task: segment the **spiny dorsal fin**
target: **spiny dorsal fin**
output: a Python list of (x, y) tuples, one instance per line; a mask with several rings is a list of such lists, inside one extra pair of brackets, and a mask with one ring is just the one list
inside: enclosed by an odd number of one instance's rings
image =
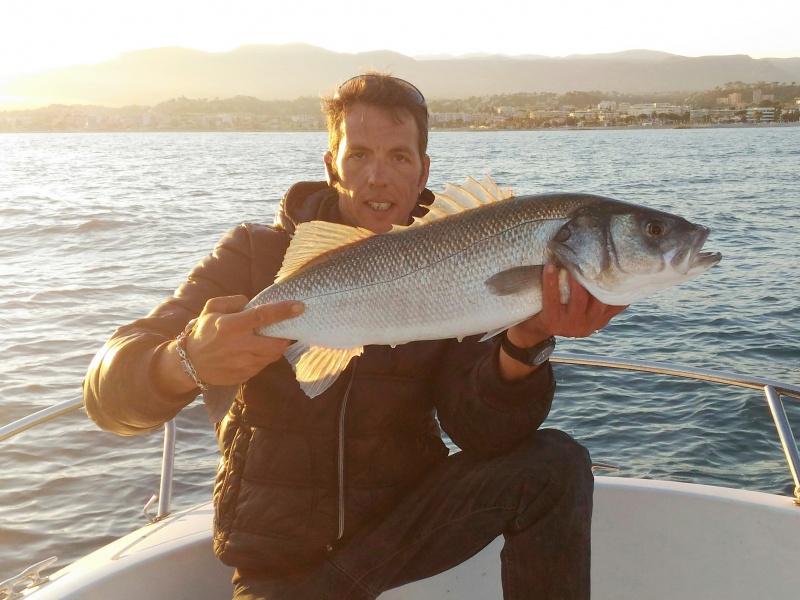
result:
[(281, 268), (274, 281), (278, 282), (292, 274), (311, 261), (324, 253), (375, 235), (374, 233), (366, 229), (322, 221), (302, 222), (297, 228), (295, 234), (285, 255)]
[[(479, 182), (469, 176), (463, 186), (457, 186), (447, 183), (442, 193), (435, 193), (435, 200), (428, 208), (428, 213), (422, 217), (415, 217), (414, 221), (410, 226), (425, 224), (445, 216), (461, 212), (487, 204), (503, 201), (514, 196), (513, 192), (507, 185), (503, 188), (498, 187), (488, 175), (484, 175), (483, 179)], [(398, 225), (394, 228), (401, 229)]]

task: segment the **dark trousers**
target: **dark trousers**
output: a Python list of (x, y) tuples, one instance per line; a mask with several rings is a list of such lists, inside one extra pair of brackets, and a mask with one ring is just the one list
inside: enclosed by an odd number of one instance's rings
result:
[(452, 455), (409, 493), (380, 523), (354, 535), (312, 571), (292, 578), (244, 577), (236, 586), (233, 600), (363, 600), (376, 598), (380, 592), (445, 571), (473, 556), (502, 533), (506, 540), (501, 554), (503, 595), (506, 600), (588, 599), (590, 595), (590, 544), (593, 480), (588, 452), (568, 435), (556, 430), (539, 430), (506, 455), (481, 460), (461, 452)]

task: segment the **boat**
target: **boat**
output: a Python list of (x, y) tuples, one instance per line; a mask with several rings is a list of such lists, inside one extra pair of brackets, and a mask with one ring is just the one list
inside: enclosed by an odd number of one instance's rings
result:
[[(599, 475), (595, 478), (595, 504), (592, 529), (592, 598), (603, 600), (664, 599), (745, 600), (793, 597), (800, 587), (800, 455), (783, 406), (783, 398), (800, 399), (800, 387), (739, 374), (692, 368), (680, 365), (557, 353), (550, 360), (591, 369), (605, 368), (689, 379), (761, 391), (769, 405), (794, 484), (794, 496), (693, 483)], [(51, 574), (56, 557), (48, 557), (0, 584), (0, 600), (95, 600), (174, 599), (215, 600), (231, 597), (233, 570), (217, 561), (212, 551), (212, 504), (208, 502), (172, 514), (171, 509), (176, 425), (166, 423), (160, 488), (145, 508), (149, 523)], [(502, 536), (468, 561), (440, 575), (388, 591), (380, 597), (389, 600), (501, 599), (499, 554)], [(67, 401), (0, 428), (0, 442), (82, 406), (81, 398)]]

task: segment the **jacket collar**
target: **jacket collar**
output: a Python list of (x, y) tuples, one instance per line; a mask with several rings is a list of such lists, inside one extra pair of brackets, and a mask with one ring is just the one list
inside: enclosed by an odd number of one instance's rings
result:
[[(341, 223), (342, 221), (338, 206), (338, 194), (335, 188), (328, 186), (324, 180), (315, 182), (299, 182), (295, 184), (287, 191), (282, 200), (278, 211), (275, 216), (273, 226), (277, 229), (293, 235), (298, 225), (303, 222), (318, 220)], [(434, 201), (434, 194), (426, 187), (421, 194), (417, 205), (412, 213), (412, 217), (421, 216), (427, 213), (427, 207)]]

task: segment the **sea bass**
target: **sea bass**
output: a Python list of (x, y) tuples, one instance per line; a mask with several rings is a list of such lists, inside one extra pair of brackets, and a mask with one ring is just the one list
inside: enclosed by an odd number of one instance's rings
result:
[[(313, 398), (326, 390), (366, 344), (397, 345), (420, 340), (459, 338), (482, 333), (485, 340), (540, 312), (542, 304), (542, 270), (549, 261), (570, 272), (595, 298), (609, 305), (627, 305), (673, 285), (693, 279), (720, 261), (720, 253), (700, 252), (711, 230), (671, 214), (591, 194), (542, 194), (516, 197), (507, 186), (501, 189), (488, 176), (479, 182), (469, 177), (463, 187), (448, 184), (426, 213), (408, 226), (398, 226), (380, 235), (361, 228), (319, 221), (299, 224), (274, 283), (256, 296), (245, 308), (286, 300), (302, 301), (306, 309), (301, 316), (257, 329), (259, 335), (297, 340), (285, 353), (305, 394)], [(238, 386), (212, 387), (203, 394), (211, 420), (220, 420), (230, 407)]]

